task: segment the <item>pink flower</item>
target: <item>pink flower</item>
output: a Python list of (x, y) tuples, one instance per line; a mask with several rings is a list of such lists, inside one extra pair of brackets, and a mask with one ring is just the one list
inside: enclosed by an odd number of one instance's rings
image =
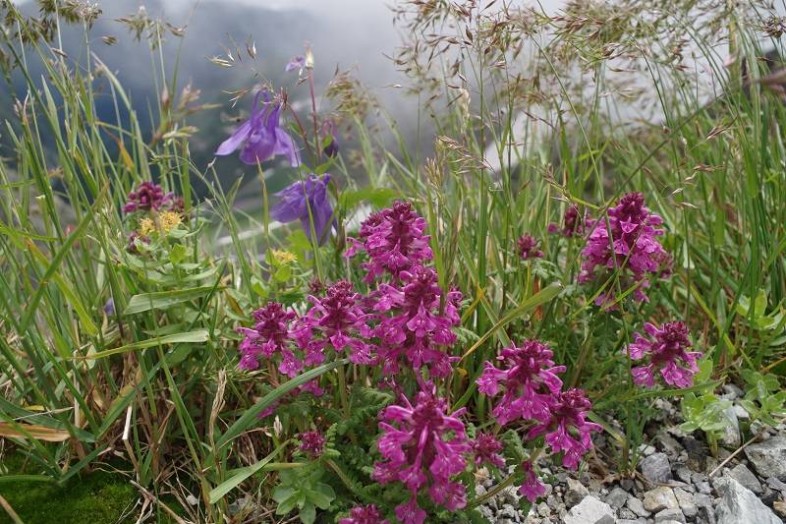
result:
[(389, 524), (389, 521), (383, 518), (378, 508), (373, 504), (371, 505), (354, 507), (350, 511), (349, 517), (346, 517), (339, 520), (339, 524)]
[(325, 438), (317, 431), (308, 431), (298, 435), (301, 442), (299, 449), (312, 457), (316, 457), (322, 454), (325, 444)]
[(535, 238), (528, 234), (524, 234), (518, 239), (517, 243), (518, 253), (522, 260), (527, 260), (533, 258), (542, 258), (545, 254), (538, 247), (538, 242)]
[(505, 467), (505, 460), (499, 453), (503, 448), (502, 444), (491, 434), (480, 432), (472, 443), (472, 448), (475, 458), (475, 464), (479, 466), (485, 463), (493, 465), (499, 468)]
[[(645, 291), (650, 285), (649, 278), (666, 276), (670, 270), (671, 259), (656, 238), (665, 234), (659, 226), (664, 222), (659, 215), (650, 212), (644, 205), (644, 196), (640, 193), (629, 193), (622, 197), (618, 205), (608, 211), (608, 223), (605, 219), (587, 221), (587, 227), (593, 229), (582, 252), (584, 258), (578, 279), (580, 283), (595, 281), (605, 281), (613, 271), (619, 270), (624, 286), (631, 287), (636, 286), (632, 296), (639, 301), (648, 301)], [(600, 295), (596, 301), (596, 305), (603, 305), (614, 301), (613, 294), (607, 292)]]
[(644, 330), (649, 337), (634, 333), (634, 343), (629, 344), (628, 351), (631, 359), (635, 361), (642, 360), (648, 361), (647, 365), (632, 368), (632, 372), (635, 384), (643, 386), (655, 387), (655, 373), (659, 371), (665, 383), (680, 388), (686, 388), (691, 386), (693, 382), (693, 377), (698, 371), (697, 359), (701, 357), (702, 353), (688, 351), (692, 346), (688, 338), (688, 329), (684, 323), (678, 321), (663, 324), (660, 328), (650, 323), (644, 324)]
[(401, 282), (395, 285), (380, 284), (375, 298), (376, 302), (374, 307), (379, 313), (379, 323), (374, 329), (374, 334), (382, 341), (379, 350), (383, 363), (383, 369), (386, 374), (398, 373), (400, 362), (405, 359), (407, 365), (417, 370), (425, 367), (433, 377), (446, 377), (452, 370), (452, 362), (457, 359), (450, 356), (437, 346), (451, 346), (457, 338), (451, 329), (460, 323), (458, 305), (461, 299), (461, 293), (455, 290), (445, 294), (438, 285), (436, 272), (432, 269), (418, 266), (409, 271), (402, 271), (399, 275)]
[(133, 191), (128, 194), (126, 203), (123, 207), (123, 212), (128, 214), (138, 211), (158, 211), (165, 208), (167, 209), (176, 207), (178, 204), (182, 207), (182, 201), (178, 200), (171, 192), (165, 194), (161, 186), (149, 181), (142, 183)]
[(301, 367), (298, 360), (286, 346), (289, 339), (289, 325), (296, 315), (293, 311), (285, 311), (282, 305), (276, 302), (272, 302), (255, 311), (253, 315), (256, 322), (253, 328), (237, 328), (238, 332), (244, 335), (244, 339), (240, 344), (239, 349), (241, 356), (239, 368), (249, 371), (259, 368), (259, 357), (271, 358), (275, 352), (280, 352), (284, 357), (281, 371), (289, 376)]
[(503, 397), (494, 408), (492, 413), (501, 426), (518, 418), (544, 421), (548, 419), (554, 396), (561, 390), (562, 382), (557, 375), (565, 371), (565, 366), (554, 366), (553, 353), (545, 344), (535, 340), (527, 340), (519, 347), (515, 345), (502, 350), (498, 360), (507, 365), (506, 369), (498, 369), (490, 362), (486, 362), (484, 372), (477, 381), (479, 392), (492, 397), (498, 394), (501, 384), (505, 391)]
[(578, 206), (572, 204), (565, 212), (563, 220), (563, 226), (561, 230), (559, 225), (552, 223), (548, 225), (548, 232), (554, 234), (558, 233), (567, 238), (575, 236), (579, 236), (584, 234), (585, 218), (580, 215)]
[(362, 265), (368, 272), (365, 278), (365, 282), (373, 282), (376, 277), (386, 272), (398, 279), (400, 273), (431, 259), (433, 255), (429, 243), (430, 237), (424, 234), (426, 227), (426, 221), (412, 210), (411, 204), (407, 202), (396, 202), (393, 206), (371, 215), (360, 225), (359, 240), (351, 239), (352, 245), (345, 255), (351, 256), (361, 249), (366, 251), (370, 260)]
[(564, 452), (562, 461), (563, 465), (570, 469), (575, 469), (584, 454), (592, 448), (591, 431), (598, 431), (602, 429), (600, 425), (586, 421), (586, 414), (591, 408), (591, 404), (582, 390), (573, 388), (556, 394), (545, 419), (528, 431), (527, 438), (534, 438), (545, 434), (545, 442), (550, 448), (552, 453)]
[(329, 345), (337, 352), (348, 350), (350, 361), (357, 364), (370, 364), (375, 362), (374, 347), (364, 339), (370, 336), (370, 329), (366, 323), (368, 316), (361, 304), (361, 296), (354, 292), (352, 284), (346, 281), (339, 281), (330, 286), (327, 290), (324, 298), (308, 297), (313, 306), (303, 318), (299, 326), (295, 331), (295, 336), (301, 348), (305, 348), (314, 361), (321, 360), (315, 355), (321, 355), (324, 348)]
[(458, 418), (464, 411), (460, 410), (452, 415), (446, 415), (447, 406), (444, 400), (422, 390), (416, 397), (416, 406), (412, 405), (406, 397), (402, 397), (402, 405), (389, 406), (382, 411), (380, 426), (382, 433), (377, 446), (384, 460), (376, 463), (372, 478), (382, 484), (399, 481), (404, 484), (412, 495), (410, 501), (395, 508), (397, 517), (404, 522), (422, 523), (426, 515), (417, 505), (416, 496), (422, 489), (428, 487), (428, 494), (434, 503), (452, 511), (463, 508), (466, 504), (466, 493), (462, 484), (449, 480), (463, 471), (467, 464), (464, 455), (472, 449), (467, 439), (463, 422)]
[(525, 474), (524, 482), (519, 489), (519, 493), (534, 504), (538, 498), (545, 494), (546, 488), (535, 473), (531, 462), (529, 461), (522, 463), (521, 467)]

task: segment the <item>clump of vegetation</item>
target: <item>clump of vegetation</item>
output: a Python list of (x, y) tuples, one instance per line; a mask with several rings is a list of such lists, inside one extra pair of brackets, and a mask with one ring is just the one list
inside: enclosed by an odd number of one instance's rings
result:
[[(167, 98), (179, 87), (170, 78), (156, 109), (161, 126), (146, 138), (123, 86), (88, 50), (82, 72), (48, 44), (56, 3), (42, 2), (43, 19), (31, 22), (7, 5), (3, 56), (24, 75), (25, 53), (38, 53), (48, 70), (45, 84), (26, 76), (27, 94), (16, 103), (18, 121), (7, 125), (16, 156), (0, 164), (1, 205), (0, 292), (4, 314), (0, 319), (0, 435), (8, 445), (1, 453), (28, 457), (24, 471), (5, 471), (0, 481), (3, 509), (16, 521), (34, 522), (45, 508), (21, 482), (38, 482), (53, 504), (63, 494), (93, 493), (117, 503), (90, 505), (98, 510), (199, 522), (333, 519), (346, 524), (373, 522), (478, 522), (479, 506), (509, 486), (517, 486), (525, 510), (547, 492), (542, 468), (577, 470), (592, 456), (593, 438), (605, 431), (613, 444), (601, 469), (632, 473), (654, 399), (682, 397), (686, 431), (704, 430), (712, 444), (722, 430), (724, 405), (713, 392), (726, 381), (742, 384), (749, 413), (767, 425), (782, 417), (784, 263), (783, 140), (775, 123), (784, 110), (772, 70), (758, 67), (755, 26), (757, 12), (719, 12), (699, 1), (677, 3), (668, 18), (650, 2), (570, 3), (556, 14), (499, 3), (401, 1), (396, 18), (411, 38), (396, 58), (435, 117), (435, 148), (427, 160), (387, 150), (362, 120), (372, 104), (343, 73), (326, 90), (335, 108), (318, 107), (315, 50), (307, 49), (287, 65), (292, 90), (305, 85), (312, 105), (304, 114), (293, 109), (286, 86), (256, 85), (236, 94), (255, 98), (227, 136), (214, 137), (217, 157), (235, 155), (263, 181), (258, 213), (242, 216), (232, 208), (235, 193), (213, 184), (221, 157), (202, 170), (190, 160), (192, 92), (178, 105)], [(663, 124), (618, 133), (615, 101), (631, 94), (615, 72), (645, 67), (658, 95), (646, 109)], [(692, 42), (714, 70), (723, 99), (707, 105), (684, 62), (688, 43), (675, 30), (697, 17), (709, 17)], [(100, 121), (94, 106), (97, 79), (107, 82), (128, 120)], [(292, 184), (268, 195), (264, 172), (272, 159), (285, 160)], [(711, 53), (722, 42), (738, 61), (726, 74)], [(94, 15), (67, 1), (65, 20), (90, 24)], [(164, 26), (128, 17), (137, 38)], [(361, 148), (353, 153), (341, 137), (342, 128), (357, 135)], [(110, 459), (124, 466), (108, 476), (93, 471)], [(193, 183), (215, 188), (207, 201), (196, 198)], [(369, 185), (357, 187), (349, 169), (363, 170)], [(213, 61), (225, 69), (241, 62), (231, 54)], [(82, 521), (103, 519), (71, 503)], [(475, 490), (481, 476), (495, 481), (485, 494)], [(251, 44), (239, 53), (253, 62), (257, 52)], [(73, 215), (58, 212), (64, 199)]]

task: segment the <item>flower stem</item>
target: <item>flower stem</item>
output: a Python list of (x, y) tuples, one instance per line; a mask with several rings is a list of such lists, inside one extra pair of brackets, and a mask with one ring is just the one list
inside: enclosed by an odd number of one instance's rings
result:
[(508, 477), (481, 496), (472, 501), (468, 504), (468, 508), (472, 508), (477, 507), (498, 494), (513, 483), (515, 476), (510, 474)]

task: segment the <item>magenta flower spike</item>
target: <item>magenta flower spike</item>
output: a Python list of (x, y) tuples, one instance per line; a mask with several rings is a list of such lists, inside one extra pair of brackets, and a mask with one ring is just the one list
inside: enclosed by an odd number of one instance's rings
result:
[(327, 195), (327, 188), (331, 177), (328, 173), (321, 177), (311, 174), (304, 180), (295, 182), (274, 195), (276, 202), (270, 210), (270, 214), (273, 219), (283, 223), (299, 220), (307, 236), (321, 244), (327, 239), (329, 227), (334, 223), (335, 219), (333, 210)]
[(591, 408), (591, 403), (586, 397), (584, 392), (575, 388), (556, 394), (545, 419), (528, 431), (527, 438), (534, 438), (545, 434), (545, 442), (550, 448), (552, 453), (563, 453), (562, 464), (569, 469), (575, 469), (584, 454), (592, 448), (591, 432), (602, 430), (601, 425), (586, 421), (586, 414)]
[(536, 340), (527, 340), (520, 347), (515, 345), (502, 350), (498, 358), (507, 368), (503, 369), (497, 368), (490, 362), (486, 362), (484, 371), (477, 381), (479, 391), (491, 397), (497, 396), (501, 385), (504, 389), (504, 395), (494, 408), (492, 414), (501, 426), (519, 418), (536, 420), (542, 422), (548, 420), (554, 398), (562, 389), (562, 381), (557, 375), (565, 371), (566, 366), (554, 366), (553, 353), (546, 345)]
[(352, 245), (346, 254), (352, 257), (360, 248), (367, 252), (370, 261), (362, 265), (368, 272), (365, 278), (365, 282), (373, 282), (376, 277), (386, 272), (398, 279), (401, 273), (432, 259), (433, 254), (429, 245), (430, 236), (424, 234), (427, 225), (425, 220), (413, 211), (410, 203), (399, 201), (391, 207), (371, 215), (360, 225), (359, 240), (351, 239)]
[(150, 181), (144, 181), (134, 190), (128, 193), (126, 204), (123, 207), (123, 212), (127, 214), (139, 211), (158, 211), (166, 207), (171, 207), (176, 201), (174, 194), (170, 192), (165, 194), (161, 186)]
[[(230, 155), (240, 148), (240, 160), (246, 164), (253, 165), (270, 160), (276, 156), (285, 156), (292, 166), (298, 166), (300, 162), (299, 153), (291, 136), (280, 124), (280, 115), (283, 105), (280, 101), (272, 100), (268, 90), (264, 89), (256, 94), (249, 119), (239, 126), (231, 136), (220, 145), (215, 154), (219, 156)], [(260, 108), (260, 99), (263, 100)]]
[(373, 505), (361, 506), (352, 508), (348, 517), (343, 518), (339, 520), (339, 524), (389, 524), (389, 521), (383, 518), (377, 506)]
[(538, 248), (538, 242), (535, 238), (528, 234), (524, 234), (519, 238), (517, 242), (518, 254), (522, 260), (526, 260), (534, 258), (542, 258), (544, 255), (543, 251)]
[(519, 487), (519, 493), (534, 504), (539, 497), (543, 496), (546, 492), (546, 487), (539, 479), (535, 472), (531, 462), (524, 462), (521, 467), (525, 473), (524, 483)]
[(466, 504), (466, 493), (463, 485), (450, 479), (463, 471), (466, 465), (465, 454), (471, 452), (471, 445), (467, 438), (463, 422), (458, 418), (463, 413), (463, 409), (448, 415), (446, 401), (422, 390), (416, 397), (416, 405), (412, 405), (406, 397), (402, 397), (402, 405), (389, 406), (383, 410), (379, 426), (383, 434), (376, 445), (384, 460), (376, 463), (372, 478), (382, 484), (401, 481), (411, 493), (409, 501), (398, 506), (395, 511), (398, 518), (404, 522), (423, 524), (426, 514), (417, 504), (417, 496), (425, 487), (432, 502), (451, 511), (463, 508)]
[[(636, 286), (633, 296), (637, 301), (648, 301), (645, 291), (649, 286), (649, 278), (667, 276), (672, 261), (657, 239), (665, 233), (659, 226), (664, 222), (660, 216), (649, 211), (644, 205), (644, 196), (640, 193), (629, 193), (622, 197), (618, 205), (608, 211), (608, 221), (601, 219), (587, 222), (587, 227), (591, 229), (587, 244), (582, 251), (583, 261), (578, 279), (581, 284), (608, 276), (609, 272), (620, 269), (625, 279), (624, 285)], [(613, 301), (613, 297), (608, 293), (603, 293), (596, 301), (597, 306)]]
[(277, 352), (282, 353), (283, 359), (280, 370), (289, 376), (293, 376), (302, 368), (302, 364), (288, 348), (287, 343), (290, 338), (289, 325), (296, 315), (293, 311), (285, 311), (282, 305), (272, 301), (262, 308), (255, 311), (253, 315), (256, 322), (253, 328), (238, 327), (237, 331), (245, 336), (239, 347), (241, 356), (239, 368), (248, 371), (258, 369), (260, 357), (270, 358)]
[(678, 388), (687, 388), (692, 385), (694, 376), (698, 371), (697, 359), (701, 357), (702, 353), (688, 351), (692, 346), (688, 336), (688, 329), (684, 323), (679, 321), (665, 323), (659, 328), (653, 324), (647, 322), (644, 326), (646, 337), (638, 333), (634, 333), (634, 342), (628, 345), (628, 352), (632, 361), (646, 361), (646, 365), (632, 368), (634, 384), (651, 388), (655, 385), (655, 374), (659, 372), (665, 383)]

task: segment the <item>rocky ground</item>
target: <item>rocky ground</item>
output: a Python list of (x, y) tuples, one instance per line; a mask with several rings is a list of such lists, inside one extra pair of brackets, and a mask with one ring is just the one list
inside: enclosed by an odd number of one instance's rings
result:
[[(534, 524), (560, 523), (569, 524), (647, 524), (652, 523), (741, 524), (781, 524), (786, 516), (786, 423), (772, 428), (753, 422), (750, 430), (757, 436), (744, 442), (739, 423), (751, 417), (738, 403), (743, 392), (733, 386), (725, 386), (723, 397), (735, 402), (726, 413), (734, 423), (719, 444), (718, 456), (713, 456), (698, 432), (690, 435), (679, 428), (679, 414), (674, 405), (660, 400), (659, 407), (663, 417), (648, 433), (647, 444), (642, 446), (636, 474), (631, 478), (619, 478), (611, 475), (601, 478), (591, 473), (556, 473), (557, 482), (547, 488), (547, 495), (525, 516), (517, 509), (519, 496), (515, 487), (508, 488), (480, 509), (491, 522)], [(599, 452), (603, 452), (604, 440), (602, 436), (596, 444)], [(491, 483), (479, 486), (480, 493), (491, 488)], [(551, 473), (543, 470), (546, 477)]]

